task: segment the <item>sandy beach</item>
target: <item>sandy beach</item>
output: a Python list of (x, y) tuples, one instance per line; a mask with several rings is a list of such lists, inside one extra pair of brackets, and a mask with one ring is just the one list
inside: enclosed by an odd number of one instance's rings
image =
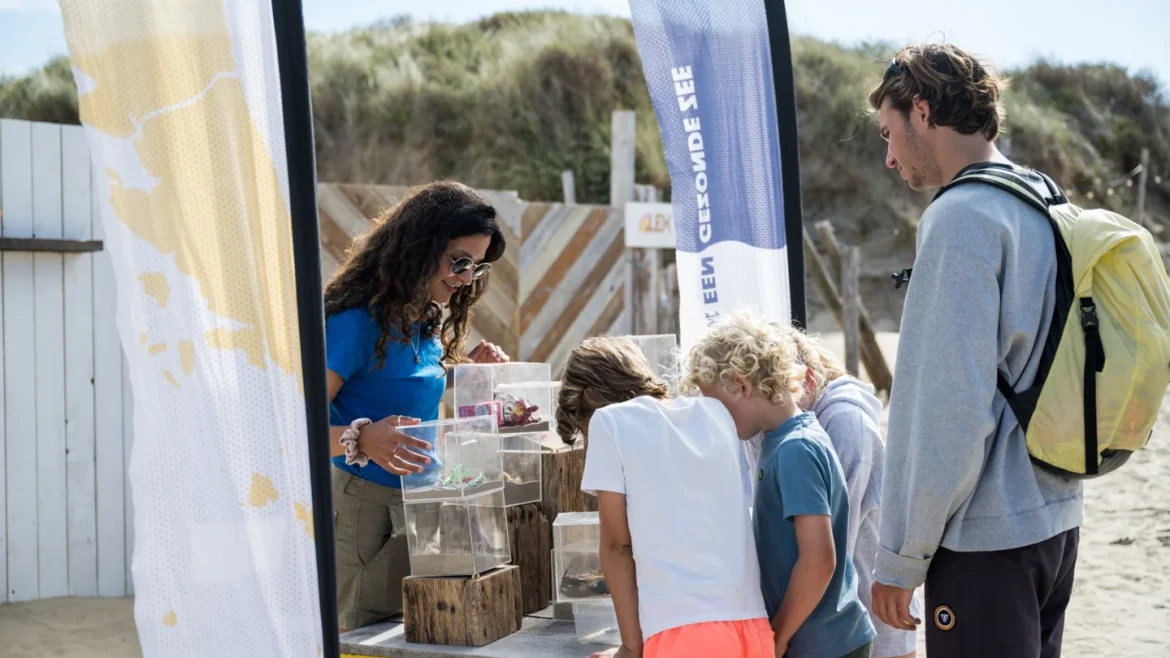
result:
[[(1170, 399), (1168, 395), (1150, 445), (1120, 471), (1086, 485), (1086, 520), (1082, 531), (1074, 594), (1066, 619), (1063, 656), (1074, 658), (1165, 658), (1170, 655)], [(139, 655), (130, 599), (95, 600), (73, 598), (0, 606), (0, 658), (125, 658)], [(883, 334), (878, 337), (892, 366), (896, 347), (896, 334)], [(825, 336), (833, 349), (839, 349), (839, 336)], [(920, 633), (920, 657), (926, 652)], [(584, 647), (580, 656), (590, 655)]]

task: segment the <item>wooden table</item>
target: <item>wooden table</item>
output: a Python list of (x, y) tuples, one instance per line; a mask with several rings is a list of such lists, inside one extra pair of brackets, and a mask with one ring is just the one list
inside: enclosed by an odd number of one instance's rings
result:
[(574, 622), (553, 619), (552, 606), (525, 618), (520, 631), (482, 647), (457, 647), (407, 643), (400, 618), (346, 633), (341, 636), (341, 652), (343, 656), (371, 656), (397, 658), (456, 658), (466, 656), (486, 658), (523, 658), (584, 657), (608, 647), (602, 645), (582, 644), (577, 639)]

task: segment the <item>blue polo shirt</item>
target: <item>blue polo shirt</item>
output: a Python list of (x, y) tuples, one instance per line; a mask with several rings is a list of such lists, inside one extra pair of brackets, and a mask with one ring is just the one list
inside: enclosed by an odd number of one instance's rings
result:
[(858, 598), (856, 573), (848, 552), (848, 493), (843, 471), (829, 438), (811, 412), (805, 412), (787, 421), (778, 428), (766, 434), (761, 447), (754, 511), (754, 525), (764, 598), (769, 618), (773, 619), (785, 596), (799, 553), (793, 517), (800, 515), (821, 515), (830, 517), (836, 555), (836, 569), (822, 599), (789, 643), (787, 657), (792, 658), (833, 658), (845, 655), (870, 642), (876, 634), (868, 613)]
[[(413, 343), (401, 342), (392, 335), (386, 343), (386, 361), (381, 369), (374, 350), (382, 329), (365, 306), (329, 315), (326, 320), (327, 368), (343, 378), (345, 382), (330, 405), (330, 423), (334, 426), (346, 426), (358, 418), (368, 418), (375, 422), (392, 414), (418, 418), (423, 422), (437, 419), (440, 401), (446, 387), (446, 370), (441, 361), (443, 348), (438, 335), (419, 337), (420, 324), (414, 326)], [(344, 456), (333, 457), (334, 465), (363, 479), (393, 488), (401, 488), (400, 477), (371, 462), (368, 466), (346, 465)], [(415, 364), (415, 348), (420, 359)]]

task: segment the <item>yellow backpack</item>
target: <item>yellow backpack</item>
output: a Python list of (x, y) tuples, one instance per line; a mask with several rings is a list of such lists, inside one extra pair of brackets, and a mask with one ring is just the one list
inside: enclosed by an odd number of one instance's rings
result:
[(1049, 177), (1034, 171), (1044, 182), (1042, 187), (1010, 165), (986, 163), (965, 169), (937, 194), (959, 185), (976, 182), (994, 185), (1024, 200), (1047, 216), (1055, 237), (1057, 257), (1056, 309), (1034, 386), (1019, 393), (1000, 371), (998, 387), (1026, 433), (1026, 444), (1033, 461), (1069, 477), (1090, 478), (1115, 470), (1148, 442), (1170, 380), (1170, 280), (1150, 232), (1121, 215), (1101, 209), (1083, 209), (1072, 204)]

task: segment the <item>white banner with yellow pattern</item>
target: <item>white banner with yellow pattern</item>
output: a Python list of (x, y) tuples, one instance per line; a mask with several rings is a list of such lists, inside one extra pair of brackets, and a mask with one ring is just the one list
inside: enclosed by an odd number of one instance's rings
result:
[(134, 445), (129, 467), (136, 533), (132, 564), (137, 625), (145, 657), (316, 656), (322, 651), (320, 622), (283, 129), (271, 6), (262, 0), (60, 0), (78, 90), (81, 114), (97, 171), (106, 249), (111, 253), (118, 289), (118, 328), (127, 357), (134, 398)]

